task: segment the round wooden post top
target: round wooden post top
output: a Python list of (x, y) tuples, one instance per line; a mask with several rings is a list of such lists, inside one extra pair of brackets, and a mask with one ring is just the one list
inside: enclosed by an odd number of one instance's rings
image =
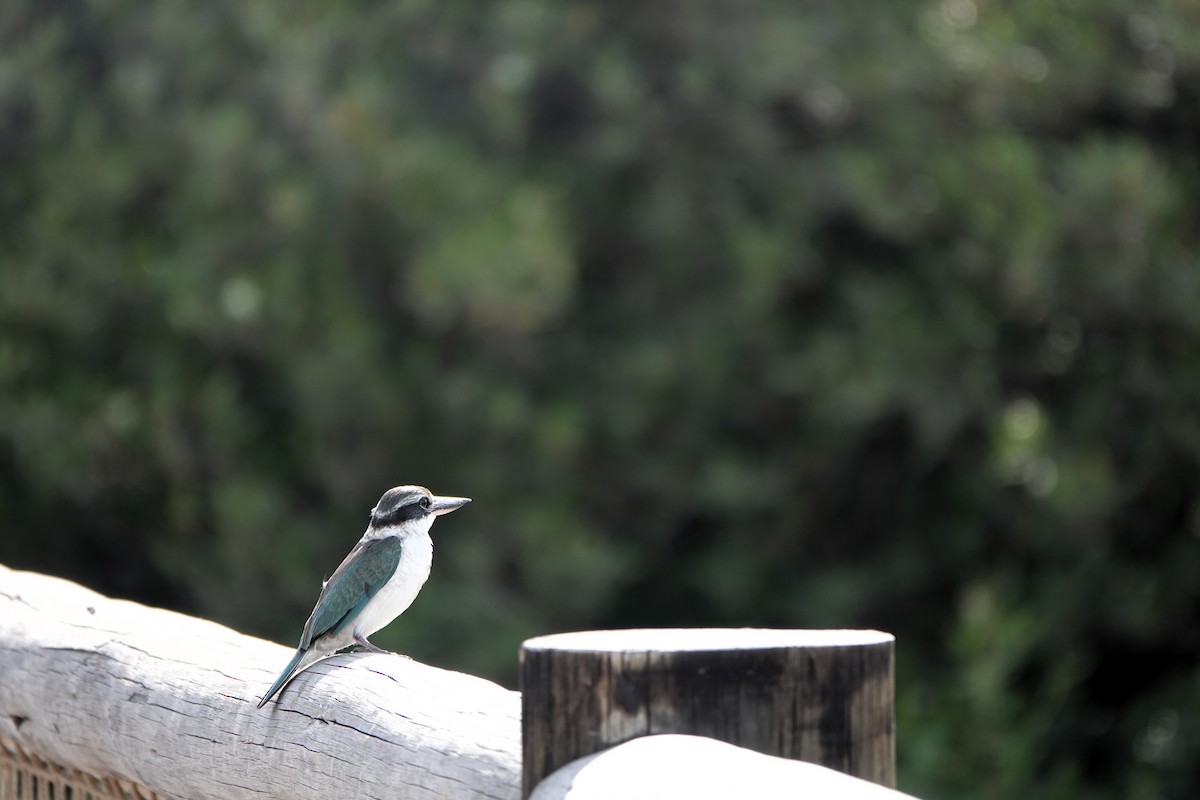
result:
[(557, 649), (581, 652), (617, 653), (622, 652), (652, 652), (748, 650), (761, 649), (871, 646), (894, 642), (893, 634), (873, 630), (835, 629), (689, 628), (669, 628), (665, 629), (619, 629), (570, 632), (545, 635), (526, 640), (523, 645), (524, 650), (546, 650)]

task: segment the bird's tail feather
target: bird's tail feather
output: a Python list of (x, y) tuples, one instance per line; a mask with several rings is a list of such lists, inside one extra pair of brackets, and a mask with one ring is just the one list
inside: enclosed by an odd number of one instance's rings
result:
[(258, 703), (260, 709), (297, 674), (321, 658), (324, 654), (314, 649), (298, 649), (291, 660)]

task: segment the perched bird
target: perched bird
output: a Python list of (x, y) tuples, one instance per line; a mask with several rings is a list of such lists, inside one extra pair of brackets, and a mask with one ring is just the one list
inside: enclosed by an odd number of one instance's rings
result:
[(455, 510), (470, 502), (469, 498), (434, 496), (424, 487), (407, 485), (389, 489), (381, 498), (372, 511), (366, 532), (325, 584), (305, 626), (295, 655), (258, 704), (259, 709), (296, 675), (318, 660), (355, 644), (371, 652), (387, 652), (373, 645), (367, 638), (388, 624), (409, 607), (430, 574), (433, 546), (428, 532), (436, 517)]

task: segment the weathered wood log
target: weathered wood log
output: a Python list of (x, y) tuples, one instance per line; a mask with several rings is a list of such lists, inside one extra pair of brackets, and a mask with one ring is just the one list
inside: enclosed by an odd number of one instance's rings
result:
[(697, 734), (769, 754), (812, 762), (889, 787), (895, 783), (893, 636), (875, 631), (840, 631), (692, 629), (594, 631), (545, 636), (525, 641), (521, 651), (523, 755), (523, 789), (527, 797), (540, 780), (569, 762), (640, 736), (665, 733)]
[(199, 799), (375, 797), (438, 798), (517, 798), (520, 792), (519, 696), (488, 681), (390, 655), (356, 654), (334, 656), (302, 673), (271, 703), (259, 711), (255, 702), (292, 655), (292, 649), (242, 635), (211, 622), (107, 598), (68, 581), (0, 567), (0, 736), (51, 762), (96, 775), (134, 782), (168, 797)]
[(816, 764), (766, 755), (709, 738), (676, 734), (644, 736), (567, 764), (539, 783), (529, 800), (662, 800), (666, 798), (687, 798), (691, 800), (728, 800), (732, 798), (752, 798), (756, 800), (912, 800), (911, 796)]

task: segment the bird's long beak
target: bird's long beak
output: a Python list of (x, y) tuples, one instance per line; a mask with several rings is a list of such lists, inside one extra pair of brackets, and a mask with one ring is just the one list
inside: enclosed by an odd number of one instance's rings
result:
[(438, 516), (451, 512), (471, 502), (470, 498), (460, 497), (445, 497), (433, 496), (431, 505), (429, 510), (433, 515)]

